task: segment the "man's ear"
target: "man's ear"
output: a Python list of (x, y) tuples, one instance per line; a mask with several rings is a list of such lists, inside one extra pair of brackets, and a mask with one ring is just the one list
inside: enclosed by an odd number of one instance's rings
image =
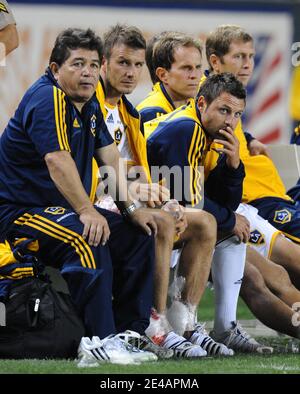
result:
[(206, 102), (204, 96), (200, 96), (198, 99), (197, 104), (198, 109), (202, 115), (202, 113), (203, 113), (206, 107)]
[(217, 73), (221, 72), (220, 71), (220, 66), (219, 68), (220, 63), (220, 59), (217, 55), (213, 54), (211, 54), (209, 59), (209, 63), (213, 70), (214, 71)]
[(59, 74), (58, 76), (59, 72), (59, 67), (57, 63), (53, 62), (49, 65), (49, 66), (52, 73), (55, 79), (58, 80)]
[(155, 70), (156, 75), (160, 81), (164, 82), (162, 83), (167, 83), (168, 72), (165, 68), (161, 67), (157, 67), (156, 72)]

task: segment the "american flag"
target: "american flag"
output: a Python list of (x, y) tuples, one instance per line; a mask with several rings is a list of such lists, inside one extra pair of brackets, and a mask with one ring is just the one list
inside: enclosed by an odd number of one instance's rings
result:
[(289, 88), (286, 83), (286, 79), (285, 75), (286, 71), (286, 60), (282, 51), (278, 46), (274, 36), (270, 34), (262, 34), (254, 36), (255, 47), (256, 51), (254, 72), (247, 88), (248, 93), (246, 110), (243, 118), (244, 130), (249, 132), (263, 143), (286, 142), (289, 136), (288, 105), (287, 95)]

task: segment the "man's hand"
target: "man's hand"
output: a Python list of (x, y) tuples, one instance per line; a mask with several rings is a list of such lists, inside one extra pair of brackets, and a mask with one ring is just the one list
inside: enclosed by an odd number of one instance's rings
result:
[(249, 239), (250, 235), (250, 224), (246, 217), (237, 213), (235, 213), (236, 221), (235, 226), (233, 230), (233, 233), (238, 237), (241, 242), (247, 243)]
[(228, 126), (226, 128), (222, 129), (219, 130), (219, 133), (223, 135), (225, 139), (224, 140), (218, 139), (214, 139), (214, 142), (223, 145), (223, 148), (217, 148), (216, 151), (225, 153), (227, 157), (226, 162), (228, 167), (231, 168), (237, 169), (240, 163), (239, 148), (239, 141), (237, 137), (235, 135), (233, 129)]
[(188, 225), (186, 214), (184, 213), (181, 217), (181, 218), (176, 221), (175, 224), (175, 229), (176, 235), (180, 236), (186, 229)]
[(248, 147), (250, 154), (251, 155), (255, 156), (256, 155), (264, 155), (268, 157), (270, 157), (267, 149), (267, 146), (256, 139), (252, 139), (248, 145)]
[(155, 236), (157, 233), (157, 225), (155, 221), (154, 216), (151, 212), (152, 211), (145, 208), (139, 208), (127, 217), (131, 220), (131, 222), (137, 226), (142, 228), (144, 232), (148, 234), (150, 236), (153, 232)]
[(143, 183), (139, 183), (137, 184), (135, 183), (130, 185), (130, 195), (132, 199), (147, 203), (147, 206), (151, 208), (160, 207), (164, 201), (170, 200), (170, 193), (168, 189), (162, 184), (162, 185), (155, 183), (151, 184)]
[(84, 225), (82, 236), (84, 239), (88, 239), (88, 245), (97, 247), (100, 243), (104, 246), (108, 240), (110, 235), (110, 230), (106, 218), (99, 213), (96, 209), (92, 207), (84, 210), (79, 213), (79, 219)]

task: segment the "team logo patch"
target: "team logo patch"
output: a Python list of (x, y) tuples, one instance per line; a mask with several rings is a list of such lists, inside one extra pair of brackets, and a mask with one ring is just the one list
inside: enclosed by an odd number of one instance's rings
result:
[(119, 128), (115, 130), (114, 133), (114, 139), (116, 144), (119, 145), (120, 141), (121, 143), (122, 135), (123, 135), (121, 130)]
[(90, 130), (94, 137), (95, 137), (96, 121), (96, 117), (97, 116), (93, 115), (90, 120)]
[(248, 239), (248, 243), (256, 245), (261, 245), (265, 244), (265, 238), (263, 234), (259, 231), (255, 229), (256, 230), (251, 231), (249, 241)]
[(55, 215), (60, 215), (65, 214), (63, 213), (67, 210), (65, 208), (61, 207), (49, 207), (45, 209), (45, 212), (48, 213)]
[(0, 12), (3, 12), (8, 13), (8, 11), (6, 5), (2, 3), (0, 3)]
[(281, 209), (283, 210), (275, 211), (275, 213), (273, 221), (277, 223), (284, 224), (290, 222), (292, 216), (290, 211), (286, 209)]

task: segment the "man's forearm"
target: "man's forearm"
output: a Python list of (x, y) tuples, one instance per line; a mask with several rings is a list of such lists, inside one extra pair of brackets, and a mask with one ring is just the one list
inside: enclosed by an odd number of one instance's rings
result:
[(54, 152), (46, 155), (45, 159), (51, 178), (60, 192), (78, 214), (82, 213), (85, 210), (93, 208), (93, 205), (88, 196), (83, 186), (75, 164), (72, 158), (68, 152), (63, 151), (61, 152)]
[[(100, 166), (106, 166), (110, 167), (114, 171), (110, 171), (108, 178), (108, 184), (115, 186), (116, 194), (115, 198), (114, 198), (118, 208), (122, 210), (123, 208), (127, 207), (133, 203), (133, 202), (129, 195), (128, 190), (128, 185), (124, 163), (121, 158), (118, 151), (117, 147), (113, 144), (112, 144), (104, 148), (99, 149), (97, 152), (97, 160)], [(111, 190), (115, 190), (113, 186)]]

